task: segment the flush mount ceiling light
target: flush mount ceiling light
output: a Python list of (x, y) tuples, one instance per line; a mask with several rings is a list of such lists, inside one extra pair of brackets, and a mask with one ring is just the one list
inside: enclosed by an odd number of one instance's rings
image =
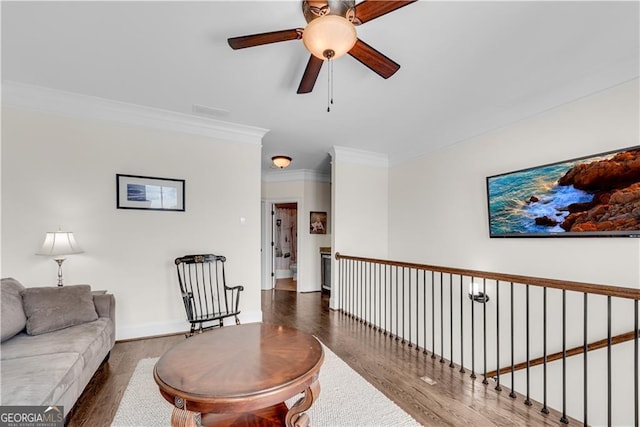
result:
[(282, 169), (288, 167), (292, 160), (292, 158), (287, 156), (282, 155), (279, 155), (272, 157), (272, 162), (275, 167)]

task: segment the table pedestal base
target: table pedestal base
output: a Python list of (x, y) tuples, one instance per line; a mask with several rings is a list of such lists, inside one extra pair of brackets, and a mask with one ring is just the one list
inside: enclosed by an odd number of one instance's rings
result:
[(222, 414), (214, 413), (202, 414), (174, 407), (171, 419), (171, 427), (198, 427), (202, 426), (209, 427), (280, 427), (284, 425), (288, 427), (307, 427), (309, 423), (309, 416), (303, 412), (309, 409), (320, 392), (319, 382), (315, 381), (305, 391), (303, 396), (290, 409), (283, 403), (248, 413), (230, 414)]
[(289, 408), (283, 403), (270, 407), (261, 409), (250, 413), (232, 414), (205, 414), (202, 418), (202, 425), (209, 427), (217, 426), (224, 427), (238, 427), (261, 426), (268, 427), (282, 426), (284, 418)]

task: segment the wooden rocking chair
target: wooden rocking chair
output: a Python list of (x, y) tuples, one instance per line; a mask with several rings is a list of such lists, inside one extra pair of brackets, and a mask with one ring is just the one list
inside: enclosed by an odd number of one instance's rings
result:
[(214, 327), (222, 327), (224, 318), (235, 317), (235, 323), (240, 324), (238, 316), (240, 312), (239, 307), (240, 292), (244, 290), (243, 286), (227, 287), (225, 278), (224, 265), (226, 260), (225, 256), (210, 254), (188, 255), (175, 259), (179, 284), (187, 318), (191, 325), (188, 337)]

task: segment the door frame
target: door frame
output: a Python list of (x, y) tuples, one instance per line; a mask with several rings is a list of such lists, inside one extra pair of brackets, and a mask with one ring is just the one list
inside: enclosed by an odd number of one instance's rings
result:
[(298, 277), (300, 277), (301, 265), (300, 261), (301, 257), (300, 232), (299, 228), (302, 202), (299, 198), (269, 198), (267, 199), (262, 199), (262, 210), (261, 251), (262, 255), (261, 260), (262, 267), (261, 290), (272, 290), (275, 286), (275, 262), (274, 245), (271, 244), (274, 242), (274, 227), (275, 217), (273, 213), (275, 208), (274, 205), (282, 203), (297, 203), (297, 213), (298, 235), (296, 240), (297, 256), (297, 271)]

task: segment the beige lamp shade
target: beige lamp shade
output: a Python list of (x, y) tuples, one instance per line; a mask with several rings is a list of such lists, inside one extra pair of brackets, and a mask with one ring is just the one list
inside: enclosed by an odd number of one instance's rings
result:
[(82, 249), (78, 245), (72, 232), (59, 231), (55, 232), (47, 232), (41, 248), (36, 254), (40, 255), (53, 257), (58, 266), (57, 285), (59, 286), (63, 286), (62, 264), (66, 255), (82, 253)]
[(335, 59), (347, 53), (355, 45), (357, 38), (357, 34), (354, 25), (345, 18), (337, 15), (325, 15), (309, 22), (303, 33), (303, 42), (308, 51), (319, 59)]
[(64, 258), (65, 255), (82, 253), (83, 252), (76, 241), (73, 232), (57, 231), (55, 232), (47, 232), (41, 248), (37, 253), (37, 255), (50, 256), (54, 258)]

